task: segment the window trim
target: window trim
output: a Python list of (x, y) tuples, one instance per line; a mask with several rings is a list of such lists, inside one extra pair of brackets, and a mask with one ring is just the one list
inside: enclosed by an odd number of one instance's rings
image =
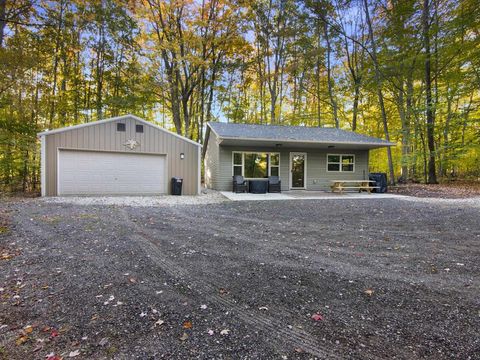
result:
[[(356, 161), (356, 159), (355, 154), (345, 154), (331, 153), (327, 153), (326, 158), (326, 172), (331, 173), (342, 173), (340, 172), (349, 173), (355, 173), (356, 165), (355, 167)], [(343, 156), (352, 156), (353, 158), (353, 170), (351, 171), (343, 171), (342, 168), (342, 164)], [(328, 159), (329, 156), (340, 156), (340, 160), (338, 163), (336, 162), (329, 162)], [(329, 164), (335, 164), (339, 164), (339, 170), (329, 170), (328, 167)]]
[(280, 152), (257, 151), (232, 151), (232, 157), (231, 164), (232, 172), (232, 176), (234, 176), (234, 167), (240, 165), (234, 163), (234, 158), (235, 154), (241, 154), (242, 161), (241, 168), (242, 170), (241, 175), (247, 180), (260, 180), (266, 178), (246, 178), (244, 173), (245, 167), (245, 154), (267, 154), (267, 161), (268, 165), (267, 172), (267, 177), (271, 176), (271, 167), (272, 167), (270, 159), (271, 154), (278, 155), (279, 158), (278, 165), (273, 165), (273, 167), (278, 167), (278, 174), (279, 178), (280, 176), (281, 157)]

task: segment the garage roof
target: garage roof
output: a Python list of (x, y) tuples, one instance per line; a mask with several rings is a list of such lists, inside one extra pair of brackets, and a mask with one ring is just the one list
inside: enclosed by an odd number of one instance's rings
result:
[(134, 120), (143, 124), (154, 127), (171, 135), (198, 146), (202, 148), (202, 145), (192, 140), (177, 134), (136, 116), (134, 115), (129, 114), (116, 117), (106, 119), (85, 123), (77, 125), (71, 126), (50, 130), (44, 131), (37, 134), (38, 137), (64, 132), (70, 131), (76, 129), (110, 122), (122, 120)]
[(209, 122), (208, 125), (217, 136), (221, 139), (251, 140), (254, 141), (262, 140), (267, 141), (320, 143), (370, 145), (375, 147), (388, 146), (395, 146), (396, 144), (382, 139), (364, 135), (355, 132), (342, 130), (335, 128), (317, 127), (295, 126), (273, 125), (241, 124), (233, 123)]

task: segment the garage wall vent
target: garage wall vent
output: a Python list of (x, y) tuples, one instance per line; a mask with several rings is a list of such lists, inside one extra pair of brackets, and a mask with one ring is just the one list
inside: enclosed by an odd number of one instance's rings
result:
[(136, 133), (143, 133), (143, 125), (138, 125), (137, 123), (136, 128)]
[(126, 131), (126, 127), (125, 123), (117, 123), (117, 131), (121, 132), (125, 132)]

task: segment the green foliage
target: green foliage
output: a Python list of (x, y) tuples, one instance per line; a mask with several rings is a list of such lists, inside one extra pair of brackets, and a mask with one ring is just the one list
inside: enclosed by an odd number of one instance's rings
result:
[[(337, 116), (341, 128), (373, 136), (385, 137), (377, 94), (377, 86), (362, 1), (324, 1), (260, 0), (239, 2), (231, 0), (149, 0), (142, 2), (122, 2), (115, 0), (66, 0), (39, 2), (6, 0), (5, 5), (5, 22), (1, 22), (0, 69), (0, 188), (13, 191), (37, 191), (39, 179), (39, 147), (36, 136), (39, 131), (130, 113), (160, 121), (164, 126), (201, 142), (206, 121), (214, 120), (255, 123), (271, 123), (316, 126), (335, 126)], [(435, 156), (439, 177), (447, 177), (453, 170), (458, 176), (480, 177), (480, 53), (478, 0), (431, 0), (430, 29), (433, 95)], [(392, 152), (396, 176), (424, 181), (428, 157), (424, 75), (425, 55), (422, 36), (422, 0), (369, 1), (390, 135), (398, 145)], [(387, 171), (386, 150), (376, 150), (371, 153), (371, 170)]]

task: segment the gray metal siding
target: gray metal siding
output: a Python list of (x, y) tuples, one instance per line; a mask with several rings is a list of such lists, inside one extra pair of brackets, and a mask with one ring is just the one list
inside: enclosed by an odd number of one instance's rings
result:
[[(282, 190), (285, 191), (289, 190), (290, 161), (290, 152), (303, 152), (307, 154), (307, 179), (306, 190), (330, 190), (330, 180), (343, 179), (360, 180), (368, 177), (368, 150), (333, 150), (335, 151), (320, 149), (293, 149), (283, 148), (279, 150), (275, 148), (265, 148), (233, 147), (221, 146), (209, 144), (209, 148), (217, 148), (219, 152), (219, 161), (216, 179), (214, 179), (212, 188), (223, 191), (231, 191), (232, 187), (232, 151), (239, 151), (266, 152), (280, 152), (280, 176), (282, 183)], [(326, 168), (327, 164), (327, 154), (351, 154), (355, 155), (355, 170), (353, 173), (343, 172), (327, 172)]]
[[(57, 163), (58, 149), (70, 149), (102, 151), (160, 154), (167, 155), (167, 174), (168, 180), (175, 175), (184, 178), (183, 189), (183, 194), (188, 195), (199, 194), (199, 154), (201, 147), (195, 145), (174, 135), (131, 118), (125, 118), (109, 122), (83, 127), (49, 135), (45, 135), (45, 184), (45, 196), (57, 196)], [(132, 150), (123, 145), (128, 139), (133, 139), (139, 142), (140, 146)], [(118, 132), (116, 128), (118, 122), (126, 124), (126, 132)], [(135, 128), (136, 124), (143, 125), (144, 133), (136, 133)], [(185, 160), (180, 160), (180, 153), (185, 153)]]

